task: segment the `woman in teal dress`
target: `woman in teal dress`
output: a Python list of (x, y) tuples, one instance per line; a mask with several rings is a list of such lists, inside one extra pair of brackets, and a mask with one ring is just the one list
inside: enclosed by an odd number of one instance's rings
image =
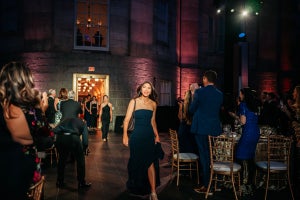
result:
[[(128, 175), (127, 188), (131, 194), (145, 195), (150, 193), (150, 200), (157, 200), (156, 187), (159, 182), (158, 170), (154, 163), (158, 160), (157, 156), (155, 153), (155, 144), (160, 142), (155, 118), (157, 105), (156, 102), (157, 95), (152, 84), (149, 82), (145, 82), (139, 86), (137, 90), (137, 97), (130, 101), (124, 121), (123, 128), (123, 144), (130, 147), (130, 157), (128, 163)], [(134, 129), (130, 135), (130, 140), (128, 137), (127, 130), (129, 121), (132, 115), (134, 115), (135, 121)]]

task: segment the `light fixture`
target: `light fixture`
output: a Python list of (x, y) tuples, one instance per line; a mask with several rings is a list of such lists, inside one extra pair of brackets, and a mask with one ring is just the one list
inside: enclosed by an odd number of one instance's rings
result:
[(89, 29), (90, 28), (96, 27), (100, 27), (102, 26), (102, 22), (101, 19), (97, 20), (93, 19), (92, 17), (93, 17), (91, 13), (91, 0), (87, 0), (87, 8), (88, 14), (87, 12), (86, 24), (83, 22), (86, 20), (81, 20), (80, 18), (77, 18), (76, 23), (78, 25), (85, 26)]
[(244, 17), (248, 15), (248, 11), (247, 10), (243, 10), (245, 11), (242, 11), (242, 16)]

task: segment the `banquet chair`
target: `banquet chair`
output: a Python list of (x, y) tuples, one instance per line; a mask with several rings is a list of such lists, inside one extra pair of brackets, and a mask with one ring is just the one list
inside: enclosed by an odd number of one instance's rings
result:
[(52, 147), (45, 149), (45, 155), (44, 159), (47, 155), (50, 155), (50, 162), (52, 168), (53, 162), (53, 158), (54, 156), (57, 164), (58, 162), (58, 153), (55, 145), (52, 146)]
[(255, 185), (259, 177), (265, 178), (264, 182), (265, 186), (265, 200), (267, 199), (268, 191), (270, 188), (270, 183), (276, 184), (278, 189), (280, 186), (280, 184), (287, 183), (289, 186), (292, 200), (294, 197), (290, 180), (290, 152), (291, 148), (292, 138), (279, 135), (268, 135), (267, 150), (267, 160), (258, 161), (256, 162)]
[(232, 137), (227, 137), (223, 135), (217, 136), (209, 136), (209, 140), (210, 162), (210, 178), (209, 183), (205, 197), (207, 199), (213, 181), (214, 183), (214, 191), (218, 191), (217, 187), (219, 182), (227, 183), (231, 183), (233, 188), (235, 199), (237, 200), (236, 182), (237, 182), (239, 191), (239, 195), (241, 196), (240, 181), (240, 175), (241, 165), (234, 162), (234, 155), (235, 139)]
[(198, 162), (199, 156), (194, 153), (180, 153), (178, 137), (177, 131), (175, 130), (169, 129), (169, 131), (171, 142), (172, 157), (171, 160), (171, 180), (173, 180), (173, 175), (176, 169), (177, 183), (177, 187), (179, 184), (179, 180), (180, 172), (185, 171), (189, 171), (190, 175), (191, 178), (192, 176), (192, 171), (196, 171), (197, 175), (197, 182), (199, 185), (199, 175)]
[(41, 200), (42, 198), (44, 187), (45, 178), (46, 177), (42, 176), (39, 182), (38, 182), (34, 185), (30, 187), (27, 193), (28, 198), (26, 199), (31, 200)]

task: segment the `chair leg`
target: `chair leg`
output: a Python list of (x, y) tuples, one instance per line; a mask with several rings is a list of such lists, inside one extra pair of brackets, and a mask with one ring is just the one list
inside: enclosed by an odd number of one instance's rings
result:
[(56, 163), (58, 163), (58, 153), (56, 148), (54, 148), (54, 150), (56, 158)]
[(199, 185), (199, 169), (198, 162), (196, 162), (197, 172), (197, 182)]
[(242, 196), (241, 186), (240, 177), (240, 173), (239, 172), (237, 173), (238, 181), (239, 195), (240, 196)]
[(288, 174), (288, 182), (289, 186), (292, 199), (294, 200), (294, 197), (292, 187), (291, 185), (289, 171)]
[(208, 187), (205, 195), (205, 199), (207, 199), (211, 186), (213, 177), (213, 172), (210, 173), (210, 178)]
[(232, 184), (235, 197), (236, 200), (238, 200), (237, 194), (236, 191), (234, 178), (234, 174), (232, 172), (231, 178), (231, 182)]
[(177, 187), (179, 184), (179, 175), (180, 177), (179, 169), (179, 165), (177, 168)]
[(269, 184), (269, 180), (270, 176), (269, 171), (267, 174), (266, 187), (265, 194), (265, 198), (263, 199), (267, 200), (267, 196)]

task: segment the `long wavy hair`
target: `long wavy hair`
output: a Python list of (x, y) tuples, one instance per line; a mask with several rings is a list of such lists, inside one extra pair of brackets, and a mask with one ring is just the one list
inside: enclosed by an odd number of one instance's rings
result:
[(142, 96), (142, 94), (141, 90), (143, 86), (144, 85), (148, 83), (151, 87), (151, 92), (149, 96), (149, 98), (157, 103), (158, 103), (157, 97), (158, 97), (154, 87), (152, 83), (148, 81), (146, 81), (144, 82), (138, 86), (137, 91), (136, 89), (137, 94), (135, 98), (137, 98), (141, 96)]
[(34, 88), (34, 84), (32, 74), (29, 68), (25, 63), (19, 62), (13, 62), (8, 63), (2, 67), (0, 74), (0, 103), (3, 108), (6, 109), (12, 104), (19, 107), (23, 110), (26, 111), (31, 108), (35, 108), (39, 107), (40, 103), (40, 99), (39, 92)]

